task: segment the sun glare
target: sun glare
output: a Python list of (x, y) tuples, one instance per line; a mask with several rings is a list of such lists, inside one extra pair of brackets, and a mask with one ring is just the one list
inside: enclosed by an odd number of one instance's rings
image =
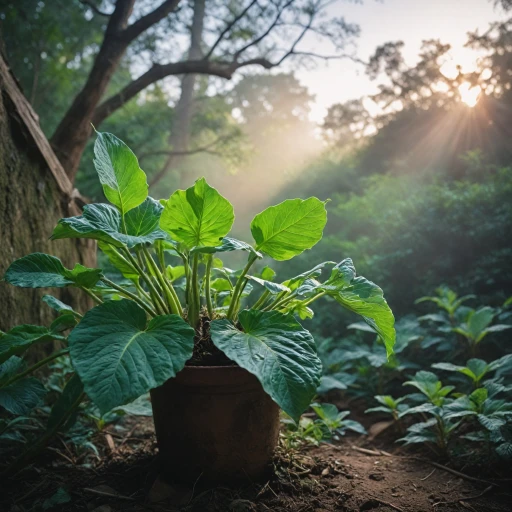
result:
[(470, 107), (474, 107), (477, 103), (481, 93), (481, 86), (472, 86), (467, 82), (461, 84), (458, 88), (462, 102), (463, 102)]

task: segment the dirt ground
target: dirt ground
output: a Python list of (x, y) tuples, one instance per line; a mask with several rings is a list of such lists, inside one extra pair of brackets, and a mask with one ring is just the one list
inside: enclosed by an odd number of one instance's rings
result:
[[(336, 444), (305, 448), (294, 452), (287, 452), (281, 448), (268, 480), (258, 484), (250, 482), (242, 488), (204, 488), (199, 481), (189, 488), (165, 484), (158, 478), (158, 459), (151, 419), (138, 419), (121, 433), (109, 427), (96, 442), (107, 454), (86, 467), (83, 461), (63, 444), (45, 452), (45, 456), (10, 480), (1, 482), (0, 511), (26, 512), (39, 510), (105, 512), (179, 511), (186, 512), (329, 512), (333, 511), (356, 512), (368, 511), (391, 512), (456, 511), (503, 512), (512, 510), (512, 480), (503, 475), (484, 473), (475, 468), (460, 475), (449, 471), (449, 467), (436, 466), (425, 454), (412, 456), (410, 451), (381, 439), (378, 445), (363, 437), (347, 438)], [(63, 488), (65, 497), (60, 505), (49, 506)]]

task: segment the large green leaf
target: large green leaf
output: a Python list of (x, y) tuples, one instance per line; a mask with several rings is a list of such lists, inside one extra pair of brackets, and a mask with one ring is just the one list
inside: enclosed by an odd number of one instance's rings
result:
[(94, 148), (94, 164), (107, 199), (113, 204), (118, 207), (122, 215), (141, 204), (146, 198), (148, 194), (148, 186), (145, 173), (140, 168), (136, 156), (120, 139), (109, 133), (98, 133)]
[(213, 343), (231, 359), (257, 377), (265, 390), (278, 405), (296, 421), (309, 405), (315, 393), (320, 380), (322, 365), (317, 355), (313, 337), (290, 315), (285, 315), (275, 311), (265, 312), (253, 310), (243, 310), (238, 317), (244, 332), (239, 330), (226, 319), (212, 321), (210, 328)]
[(256, 250), (261, 251), (279, 261), (290, 259), (307, 249), (311, 249), (322, 237), (322, 233), (327, 220), (327, 213), (325, 207), (325, 203), (314, 197), (305, 200), (297, 199), (287, 200), (275, 206), (272, 206), (255, 216), (251, 224), (251, 231), (256, 243)]
[(12, 357), (0, 365), (0, 406), (4, 408), (9, 412), (17, 415), (26, 414), (39, 403), (42, 398), (47, 392), (39, 380), (33, 377), (29, 377), (18, 380), (10, 384), (7, 383), (11, 379), (25, 367), (24, 361), (17, 357)]
[(5, 274), (4, 280), (15, 286), (29, 288), (64, 287), (73, 285), (91, 288), (99, 281), (102, 275), (101, 269), (91, 269), (78, 264), (71, 270), (65, 268), (60, 260), (56, 257), (42, 253), (33, 253), (16, 260), (10, 265)]
[(158, 201), (148, 197), (143, 203), (128, 212), (124, 217), (125, 225), (119, 211), (113, 206), (106, 204), (93, 204), (84, 206), (83, 215), (79, 216), (61, 219), (55, 228), (51, 237), (52, 240), (66, 238), (91, 238), (118, 247), (126, 246), (130, 248), (143, 243), (153, 244), (157, 240), (167, 238), (167, 234), (158, 227), (163, 208)]
[(214, 247), (218, 245), (219, 241), (229, 233), (234, 221), (234, 213), (233, 208), (229, 201), (219, 194), (217, 190), (209, 186), (204, 178), (201, 178), (191, 187), (186, 190), (179, 190), (172, 194), (166, 204), (160, 220), (160, 225), (171, 237), (184, 244), (189, 249), (196, 247)]
[(343, 286), (339, 289), (330, 286), (326, 287), (326, 293), (332, 297), (345, 308), (362, 316), (363, 320), (374, 329), (384, 342), (388, 356), (392, 354), (396, 338), (396, 333), (394, 327), (394, 316), (383, 295), (382, 289), (372, 282), (361, 276), (357, 276), (348, 286)]
[(69, 336), (70, 353), (75, 368), (84, 386), (85, 391), (103, 413), (132, 401), (142, 394), (162, 384), (181, 370), (192, 355), (194, 335), (194, 330), (179, 315), (166, 315), (155, 317), (147, 325), (146, 314), (135, 302), (123, 299), (118, 301), (108, 301), (90, 310)]
[(65, 337), (45, 327), (41, 326), (27, 325), (23, 324), (15, 327), (0, 337), (0, 364), (14, 355), (22, 355), (32, 344), (56, 340), (65, 340)]

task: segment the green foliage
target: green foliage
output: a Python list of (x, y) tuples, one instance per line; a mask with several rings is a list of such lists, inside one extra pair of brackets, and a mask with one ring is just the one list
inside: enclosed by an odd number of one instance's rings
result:
[(318, 384), (321, 371), (321, 364), (316, 354), (313, 337), (292, 316), (273, 311), (268, 312), (252, 310), (245, 310), (240, 313), (239, 320), (244, 331), (240, 331), (227, 320), (217, 320), (211, 323), (211, 337), (215, 345), (240, 366), (257, 376), (265, 390), (282, 409), (296, 421), (309, 404)]
[(261, 251), (278, 261), (288, 260), (300, 254), (305, 250), (310, 249), (322, 238), (323, 230), (327, 220), (327, 214), (324, 203), (313, 197), (303, 201), (299, 199), (288, 200), (276, 206), (269, 207), (254, 218), (251, 224), (251, 232), (256, 243), (256, 250)]
[(213, 188), (208, 185), (205, 179), (201, 178), (190, 188), (185, 191), (179, 190), (172, 194), (165, 204), (161, 219), (161, 227), (172, 237), (183, 244), (189, 250), (195, 247), (201, 247), (216, 246), (218, 242), (229, 233), (234, 221), (234, 213), (232, 205)]
[(122, 218), (132, 209), (139, 205), (146, 199), (148, 192), (148, 187), (145, 174), (140, 168), (136, 157), (126, 144), (110, 133), (98, 133), (94, 148), (95, 157), (94, 164), (106, 198), (119, 209)]
[(303, 415), (298, 423), (290, 421), (285, 417), (283, 421), (286, 427), (283, 434), (285, 445), (290, 448), (295, 448), (305, 443), (310, 444), (317, 445), (321, 442), (329, 442), (334, 438), (335, 440), (344, 435), (348, 431), (352, 431), (361, 434), (367, 433), (363, 426), (357, 421), (346, 419), (350, 411), (339, 411), (335, 405), (327, 403), (314, 403), (310, 405), (317, 417), (314, 419)]
[(185, 362), (192, 356), (194, 331), (179, 315), (163, 315), (155, 317), (147, 325), (146, 312), (132, 301), (124, 299), (119, 301), (107, 301), (88, 312), (69, 336), (70, 354), (74, 365), (88, 395), (103, 413), (117, 406), (130, 402), (151, 389), (160, 385), (183, 369)]
[[(147, 196), (146, 177), (130, 149), (114, 135), (99, 133), (95, 145), (95, 165), (106, 196), (112, 204), (93, 204), (86, 207), (82, 216), (60, 220), (52, 238), (90, 238), (98, 240), (108, 262), (117, 274), (78, 265), (68, 271), (56, 257), (38, 253), (21, 258), (10, 265), (4, 279), (14, 285), (25, 287), (77, 286), (98, 304), (82, 316), (51, 296), (43, 300), (62, 314), (49, 327), (19, 326), (0, 336), (0, 353), (7, 366), (11, 365), (35, 343), (59, 339), (69, 346), (5, 380), (0, 387), (4, 408), (15, 413), (24, 413), (41, 398), (35, 390), (36, 380), (26, 376), (69, 351), (72, 366), (64, 388), (50, 415), (47, 431), (16, 463), (26, 461), (57, 432), (70, 429), (85, 397), (89, 398), (97, 411), (87, 413), (100, 428), (113, 413), (176, 375), (193, 355), (195, 338), (205, 337), (200, 322), (201, 313), (208, 317), (212, 347), (255, 375), (273, 400), (296, 421), (311, 402), (320, 381), (322, 367), (313, 337), (294, 317), (294, 313), (303, 318), (312, 316), (311, 303), (324, 296), (333, 297), (345, 308), (360, 315), (384, 341), (384, 358), (391, 356), (395, 339), (394, 318), (379, 286), (356, 274), (352, 260), (346, 259), (337, 265), (327, 261), (282, 283), (274, 282), (275, 272), (268, 266), (258, 275), (248, 274), (255, 263), (265, 254), (277, 260), (287, 260), (314, 246), (320, 240), (327, 219), (325, 203), (315, 198), (288, 200), (257, 215), (251, 225), (255, 245), (227, 236), (234, 222), (233, 206), (202, 178), (186, 190), (178, 190), (167, 200), (157, 201)], [(330, 433), (344, 428), (362, 429), (327, 408), (315, 410)], [(243, 270), (227, 269), (214, 254), (239, 251), (248, 257)], [(260, 292), (245, 309), (245, 300), (255, 288)], [(322, 279), (322, 268), (332, 266), (329, 278)]]
[(75, 286), (90, 288), (94, 286), (101, 278), (101, 269), (89, 269), (77, 263), (72, 270), (66, 269), (58, 258), (41, 253), (34, 253), (20, 258), (11, 264), (5, 273), (4, 280), (15, 286), (26, 288), (41, 288)]

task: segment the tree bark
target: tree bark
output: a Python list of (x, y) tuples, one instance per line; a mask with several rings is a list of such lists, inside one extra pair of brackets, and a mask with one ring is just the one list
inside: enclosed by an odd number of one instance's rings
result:
[[(191, 131), (191, 123), (194, 112), (194, 105), (195, 87), (197, 79), (197, 75), (193, 74), (188, 74), (183, 77), (181, 81), (181, 88), (180, 97), (175, 108), (175, 118), (174, 118), (169, 139), (169, 143), (170, 149), (176, 154), (171, 154), (167, 159), (162, 168), (151, 180), (150, 185), (154, 185), (174, 167), (179, 167), (185, 158), (185, 155), (189, 148)], [(191, 30), (191, 41), (188, 53), (188, 60), (199, 60), (202, 56), (202, 40), (204, 24), (205, 10), (205, 0), (195, 0), (194, 5), (194, 12)], [(186, 189), (188, 176), (182, 171), (180, 174), (180, 186)]]
[[(13, 260), (33, 252), (45, 252), (58, 256), (69, 269), (77, 262), (90, 267), (96, 266), (96, 252), (94, 242), (71, 239), (50, 242), (48, 238), (60, 218), (80, 214), (79, 209), (72, 197), (72, 188), (36, 121), (36, 116), (19, 90), (4, 61), (0, 55), (0, 254), (0, 279)], [(40, 301), (43, 294), (51, 294), (83, 313), (92, 305), (90, 299), (77, 289), (65, 288), (46, 290), (17, 288), (5, 282), (0, 282), (0, 330), (6, 331), (16, 325), (25, 323), (41, 325), (49, 325), (56, 316), (55, 312)], [(62, 174), (59, 180), (58, 170)], [(46, 146), (47, 152), (42, 151)]]

